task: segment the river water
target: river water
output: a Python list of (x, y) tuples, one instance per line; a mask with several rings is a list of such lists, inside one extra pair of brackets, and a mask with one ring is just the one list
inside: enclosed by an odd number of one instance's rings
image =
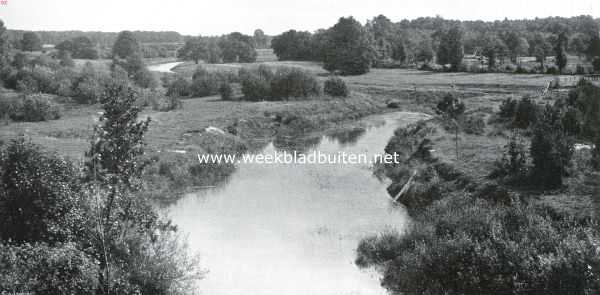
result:
[[(304, 295), (315, 294), (330, 295), (386, 294), (374, 272), (358, 269), (354, 264), (356, 246), (361, 238), (386, 230), (402, 230), (408, 222), (407, 212), (392, 205), (386, 190), (387, 183), (374, 178), (370, 165), (314, 164), (239, 164), (237, 170), (223, 186), (188, 195), (169, 208), (169, 215), (182, 231), (189, 234), (190, 247), (201, 254), (202, 266), (209, 271), (199, 285), (201, 294), (222, 295)], [(326, 153), (338, 152), (380, 154), (396, 128), (424, 117), (418, 114), (401, 112), (368, 117), (359, 123), (366, 128), (330, 134), (317, 139), (305, 152), (316, 150)], [(267, 154), (281, 148), (281, 144), (271, 143), (261, 152)]]
[(172, 69), (179, 65), (183, 63), (184, 62), (171, 62), (169, 63), (162, 63), (154, 65), (150, 65), (148, 66), (148, 70), (157, 72), (172, 73), (173, 73)]

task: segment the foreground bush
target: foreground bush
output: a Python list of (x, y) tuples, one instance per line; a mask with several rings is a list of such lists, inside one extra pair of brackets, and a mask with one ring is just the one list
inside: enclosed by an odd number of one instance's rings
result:
[(57, 245), (52, 247), (42, 243), (38, 244), (31, 244), (13, 245), (0, 243), (0, 289), (6, 292), (23, 293), (33, 292), (37, 294), (96, 294), (99, 284), (97, 275), (99, 271), (98, 261), (88, 254), (78, 249), (75, 245), (70, 243)]
[(68, 161), (42, 152), (39, 147), (21, 138), (10, 143), (0, 153), (0, 240), (10, 240), (20, 242), (49, 242), (69, 240), (81, 230), (80, 226), (83, 219), (83, 214), (81, 198), (73, 181), (77, 178), (76, 172)]
[(332, 77), (325, 81), (324, 88), (325, 95), (326, 94), (335, 97), (347, 97), (349, 93), (349, 91), (344, 80), (338, 77)]
[(449, 197), (436, 203), (417, 217), (414, 225), (407, 234), (402, 236), (396, 233), (388, 233), (365, 239), (359, 244), (356, 262), (360, 267), (379, 266), (383, 271), (382, 285), (392, 293), (413, 294), (592, 294), (600, 291), (600, 258), (597, 254), (598, 231), (587, 225), (572, 224), (567, 221), (555, 221), (531, 208), (517, 203), (513, 205), (496, 205), (490, 202), (465, 196)]
[(85, 170), (74, 169), (71, 163), (44, 152), (37, 146), (22, 141), (14, 141), (3, 147), (0, 159), (0, 289), (5, 290), (20, 290), (42, 294), (187, 294), (195, 290), (194, 284), (203, 274), (197, 269), (198, 258), (191, 255), (168, 220), (161, 218), (154, 206), (141, 191), (141, 174), (146, 164), (142, 159), (144, 152), (143, 136), (150, 121), (138, 121), (139, 110), (133, 90), (126, 84), (113, 81), (102, 98), (104, 111), (95, 130), (90, 150), (86, 155)]

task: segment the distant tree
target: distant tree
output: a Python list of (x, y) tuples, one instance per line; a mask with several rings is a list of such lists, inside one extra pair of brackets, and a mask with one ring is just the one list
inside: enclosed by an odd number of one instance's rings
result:
[(27, 55), (21, 52), (17, 52), (13, 57), (13, 59), (11, 65), (17, 69), (22, 69), (28, 64), (28, 60)]
[(463, 45), (462, 41), (463, 35), (463, 31), (460, 26), (454, 24), (451, 28), (444, 32), (442, 34), (438, 48), (437, 55), (437, 62), (440, 64), (450, 64), (453, 71), (458, 70), (464, 56)]
[(131, 79), (138, 85), (144, 88), (153, 88), (157, 86), (157, 82), (153, 75), (147, 68), (143, 60), (141, 48), (134, 35), (134, 34), (128, 31), (124, 31), (119, 34), (112, 49), (113, 57), (112, 71), (119, 67), (125, 70), (128, 74), (129, 79)]
[(89, 38), (84, 36), (80, 36), (72, 39), (66, 40), (58, 44), (55, 48), (62, 51), (66, 51), (70, 52), (71, 56), (78, 59), (98, 59), (98, 52), (93, 43)]
[(263, 49), (268, 47), (268, 42), (267, 37), (264, 32), (264, 31), (260, 29), (255, 29), (253, 38), (254, 36), (255, 47)]
[(113, 58), (125, 59), (132, 56), (137, 55), (141, 56), (141, 48), (135, 36), (132, 32), (128, 31), (121, 31), (117, 37), (112, 49), (112, 54)]
[(221, 37), (218, 43), (222, 53), (223, 58), (223, 62), (229, 63), (233, 62), (250, 63), (256, 61), (257, 53), (254, 46), (254, 42), (253, 37), (242, 34), (238, 32), (235, 32), (228, 35)]
[(590, 41), (586, 52), (588, 57), (592, 59), (595, 57), (600, 57), (600, 36), (597, 36), (597, 35), (593, 37)]
[(508, 51), (510, 55), (511, 61), (516, 62), (517, 56), (518, 56), (517, 51), (517, 50), (520, 46), (521, 39), (517, 32), (511, 31), (504, 36), (503, 41), (506, 46)]
[(417, 62), (429, 62), (433, 60), (434, 54), (432, 47), (431, 40), (426, 39), (419, 42), (417, 46), (415, 57)]
[(435, 110), (436, 114), (441, 115), (444, 120), (453, 125), (453, 129), (455, 133), (455, 143), (456, 155), (457, 161), (459, 158), (459, 147), (458, 140), (459, 126), (458, 121), (459, 117), (463, 115), (466, 109), (464, 103), (462, 102), (456, 97), (451, 94), (446, 94), (438, 103)]
[(59, 64), (64, 67), (70, 67), (74, 66), (74, 62), (72, 58), (71, 57), (71, 53), (68, 51), (61, 50), (58, 54), (58, 59), (60, 60)]
[(568, 48), (571, 53), (576, 55), (581, 58), (581, 57), (585, 55), (591, 40), (590, 39), (586, 34), (580, 33), (576, 33), (570, 37), (569, 44)]
[(554, 49), (556, 55), (556, 59), (555, 62), (559, 70), (559, 73), (562, 73), (563, 69), (566, 67), (567, 63), (567, 56), (565, 52), (565, 49), (567, 45), (568, 40), (566, 34), (567, 33), (562, 32), (558, 35), (557, 40)]
[(274, 52), (277, 56), (279, 60), (313, 60), (314, 56), (312, 42), (312, 35), (308, 32), (303, 32), (292, 30), (280, 34), (272, 39), (271, 46)]
[(513, 31), (505, 35), (504, 40), (509, 55), (512, 62), (517, 62), (517, 58), (527, 54), (529, 50), (529, 45), (528, 41), (517, 33)]
[(488, 58), (488, 63), (490, 68), (495, 68), (497, 59), (505, 55), (507, 51), (507, 47), (504, 43), (499, 37), (495, 35), (490, 33), (485, 33), (482, 37), (481, 43), (483, 47), (482, 48), (482, 54)]
[(206, 41), (201, 37), (194, 37), (187, 39), (184, 46), (177, 51), (177, 57), (186, 60), (193, 60), (197, 65), (200, 60), (207, 60), (209, 55), (208, 50), (208, 45)]
[(311, 44), (313, 55), (314, 60), (318, 61), (322, 61), (325, 59), (329, 37), (329, 30), (320, 29), (313, 34), (311, 38)]
[(390, 19), (383, 15), (379, 15), (371, 20), (372, 21), (367, 22), (367, 27), (373, 34), (374, 39), (391, 39), (394, 34), (394, 25)]
[(36, 33), (32, 32), (28, 32), (24, 33), (20, 42), (21, 44), (21, 49), (24, 51), (38, 51), (42, 49), (41, 39), (39, 37)]
[(552, 47), (545, 37), (541, 33), (536, 33), (530, 43), (530, 51), (534, 57), (535, 56), (537, 61), (541, 63), (540, 64), (543, 70), (546, 57), (552, 53)]
[(222, 62), (222, 52), (217, 42), (218, 41), (213, 38), (211, 38), (207, 43), (207, 58), (206, 62), (213, 64)]
[(4, 68), (9, 62), (10, 43), (9, 42), (8, 37), (7, 30), (2, 20), (0, 20), (0, 69)]
[(328, 37), (325, 50), (324, 63), (324, 68), (331, 72), (338, 72), (344, 75), (358, 75), (368, 72), (374, 60), (374, 51), (367, 32), (363, 26), (352, 17), (340, 18), (337, 24), (332, 27), (328, 33)]

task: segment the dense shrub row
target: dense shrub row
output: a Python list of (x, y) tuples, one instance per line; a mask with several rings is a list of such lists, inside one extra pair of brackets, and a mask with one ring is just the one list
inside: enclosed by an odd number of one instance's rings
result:
[(178, 76), (164, 78), (163, 83), (167, 89), (166, 94), (171, 97), (202, 97), (216, 95), (221, 93), (220, 90), (226, 84), (237, 81), (237, 77), (235, 73), (224, 71), (209, 71), (201, 67), (198, 67), (192, 76), (191, 80)]
[(5, 95), (0, 95), (0, 119), (9, 119), (15, 121), (20, 121), (33, 122), (60, 119), (61, 114), (59, 106), (46, 96), (39, 94), (26, 94), (17, 96), (3, 94)]
[(252, 101), (269, 100), (284, 100), (292, 98), (305, 98), (321, 94), (321, 87), (314, 76), (300, 69), (283, 67), (274, 70), (266, 66), (262, 65), (254, 69), (240, 69), (239, 76), (244, 99)]
[(600, 291), (600, 278), (599, 274), (600, 260), (596, 248), (600, 233), (589, 225), (580, 225), (567, 221), (557, 221), (527, 205), (517, 203), (508, 205), (498, 204), (481, 199), (462, 195), (438, 201), (416, 217), (415, 223), (407, 234), (387, 233), (365, 239), (358, 246), (358, 257), (356, 261), (359, 266), (383, 266), (382, 286), (395, 293), (410, 294), (591, 294)]

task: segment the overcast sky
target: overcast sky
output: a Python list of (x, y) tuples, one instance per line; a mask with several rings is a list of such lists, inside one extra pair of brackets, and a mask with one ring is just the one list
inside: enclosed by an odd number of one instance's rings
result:
[(311, 31), (332, 26), (339, 17), (351, 15), (363, 23), (374, 16), (383, 14), (395, 21), (423, 16), (432, 16), (439, 15), (445, 18), (468, 20), (482, 19), (486, 20), (545, 17), (550, 16), (572, 16), (585, 14), (600, 17), (600, 0), (496, 0), (492, 1), (468, 0), (319, 0), (286, 1), (282, 0), (252, 0), (248, 1), (234, 0), (102, 0), (7, 0), (6, 5), (0, 5), (0, 17), (8, 28), (32, 30), (83, 30), (90, 31), (153, 30), (166, 31), (171, 30), (190, 35), (218, 35), (235, 31), (251, 34), (256, 28), (261, 28), (268, 34), (275, 35), (292, 28)]

